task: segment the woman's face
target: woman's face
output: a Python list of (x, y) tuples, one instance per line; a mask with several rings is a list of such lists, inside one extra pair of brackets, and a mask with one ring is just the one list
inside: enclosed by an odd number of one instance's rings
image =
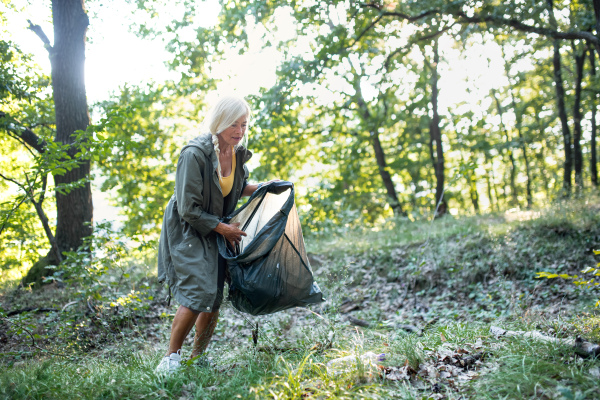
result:
[(219, 140), (219, 144), (222, 149), (225, 148), (222, 146), (235, 146), (239, 144), (242, 140), (246, 131), (248, 116), (242, 116), (237, 120), (230, 126), (221, 132), (218, 136)]

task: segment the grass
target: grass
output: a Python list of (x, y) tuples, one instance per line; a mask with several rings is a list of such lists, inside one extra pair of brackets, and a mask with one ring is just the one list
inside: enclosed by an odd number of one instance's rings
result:
[[(329, 301), (309, 312), (300, 308), (250, 320), (260, 322), (261, 331), (257, 348), (252, 343), (249, 323), (226, 306), (209, 351), (217, 367), (186, 367), (167, 379), (157, 377), (153, 371), (163, 353), (174, 306), (166, 307), (159, 300), (145, 300), (147, 308), (133, 309), (104, 307), (99, 299), (93, 315), (85, 301), (78, 303), (61, 312), (25, 313), (9, 318), (38, 335), (38, 346), (68, 354), (68, 358), (53, 356), (31, 347), (28, 335), (5, 322), (0, 328), (0, 398), (5, 399), (140, 399), (144, 398), (253, 399), (360, 399), (365, 398), (434, 399), (590, 399), (599, 398), (600, 360), (578, 357), (571, 348), (520, 337), (493, 337), (489, 329), (492, 324), (514, 330), (535, 330), (558, 338), (581, 336), (600, 343), (600, 313), (592, 307), (597, 294), (577, 288), (564, 280), (535, 280), (535, 272), (544, 270), (573, 273), (598, 262), (591, 250), (600, 247), (600, 218), (595, 205), (581, 202), (537, 211), (521, 217), (496, 215), (413, 223), (394, 221), (380, 232), (354, 232), (310, 246), (315, 274)], [(49, 288), (40, 292), (16, 291), (4, 286), (0, 299), (3, 309), (48, 306), (59, 309), (72, 300), (70, 289)], [(369, 352), (387, 355), (385, 360), (367, 364), (354, 357)], [(143, 299), (164, 298), (163, 289), (150, 285)], [(340, 367), (327, 367), (328, 362), (349, 355), (354, 361)], [(370, 324), (369, 328), (354, 327), (346, 321), (349, 314)], [(406, 332), (399, 327), (408, 323), (422, 330), (420, 334)], [(147, 285), (150, 279), (146, 271), (141, 278)], [(139, 289), (139, 281), (130, 284)]]
[[(521, 338), (494, 338), (489, 335), (489, 324), (471, 323), (434, 324), (420, 336), (402, 333), (394, 329), (357, 329), (340, 325), (332, 348), (317, 352), (297, 341), (294, 350), (278, 353), (265, 353), (248, 345), (217, 360), (217, 368), (197, 368), (190, 365), (168, 379), (157, 377), (153, 371), (162, 353), (145, 346), (138, 351), (125, 341), (119, 351), (109, 356), (76, 354), (73, 360), (46, 357), (24, 360), (6, 368), (0, 376), (0, 397), (8, 399), (26, 398), (30, 399), (183, 398), (231, 399), (236, 397), (261, 399), (266, 398), (288, 399), (309, 398), (401, 398), (428, 399), (440, 393), (449, 399), (468, 398), (560, 398), (561, 393), (572, 393), (575, 398), (598, 398), (597, 372), (600, 368), (599, 360), (578, 358), (570, 348)], [(346, 369), (330, 370), (326, 367), (327, 361), (351, 354), (362, 354), (367, 351), (386, 354), (385, 367), (409, 366), (418, 373), (406, 380), (390, 381), (383, 378), (381, 370), (358, 362)], [(458, 354), (461, 350), (472, 354), (484, 352), (487, 358), (475, 369), (481, 377), (463, 382), (460, 377), (442, 378), (422, 368), (427, 365), (441, 371), (440, 354), (449, 353)], [(514, 329), (533, 329), (534, 323), (521, 320), (507, 323)], [(436, 384), (441, 388), (437, 394), (433, 389)]]
[(572, 349), (565, 346), (540, 342), (529, 339), (519, 338), (513, 338), (504, 342), (502, 348), (497, 351), (494, 369), (482, 379), (476, 383), (475, 388), (478, 393), (485, 393), (484, 398), (494, 399), (509, 398), (552, 398), (557, 395), (561, 398), (585, 398), (592, 399), (600, 397), (600, 387), (597, 383), (597, 372), (589, 373), (600, 366), (598, 360), (590, 359), (586, 360), (573, 355)]

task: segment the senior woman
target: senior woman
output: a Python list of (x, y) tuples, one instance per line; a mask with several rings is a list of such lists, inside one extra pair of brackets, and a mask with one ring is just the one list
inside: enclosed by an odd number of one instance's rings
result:
[(176, 171), (175, 192), (165, 210), (158, 254), (158, 278), (160, 282), (167, 281), (170, 293), (180, 305), (173, 320), (168, 351), (155, 370), (159, 373), (170, 372), (180, 367), (182, 343), (195, 324), (196, 330), (192, 352), (192, 358), (203, 353), (211, 339), (218, 320), (219, 308), (223, 299), (223, 291), (226, 272), (226, 262), (218, 255), (217, 235), (222, 235), (233, 245), (239, 243), (246, 234), (235, 224), (220, 223), (221, 218), (233, 212), (240, 197), (252, 195), (259, 185), (247, 183), (249, 173), (245, 164), (253, 154), (242, 145), (251, 111), (246, 101), (236, 97), (225, 97), (218, 101), (206, 120), (209, 132), (192, 140), (181, 151)]

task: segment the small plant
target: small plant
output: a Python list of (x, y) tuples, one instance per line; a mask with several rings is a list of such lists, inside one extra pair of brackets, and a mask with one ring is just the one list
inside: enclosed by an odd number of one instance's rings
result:
[[(600, 282), (596, 281), (596, 276), (600, 276), (600, 263), (597, 263), (596, 268), (588, 267), (581, 271), (581, 273), (586, 274), (592, 274), (593, 277), (589, 279), (583, 279), (576, 275), (560, 274), (545, 272), (537, 272), (537, 278), (545, 278), (550, 279), (559, 278), (567, 280), (572, 280), (574, 284), (580, 287), (593, 288), (600, 286)], [(600, 299), (595, 303), (595, 307), (600, 307)], [(600, 254), (600, 250), (594, 250), (594, 254), (596, 255)]]
[(126, 331), (141, 334), (137, 320), (149, 307), (153, 297), (149, 292), (150, 286), (147, 282), (136, 280), (132, 274), (136, 267), (132, 262), (132, 252), (121, 234), (112, 230), (109, 223), (99, 223), (94, 226), (93, 235), (85, 238), (83, 244), (75, 251), (64, 253), (64, 261), (60, 266), (53, 275), (43, 279), (56, 282), (59, 287), (64, 286), (62, 293), (64, 300), (62, 308), (55, 306), (46, 310), (46, 314), (42, 316), (36, 315), (36, 310), (31, 311), (27, 310), (9, 318), (0, 313), (0, 319), (8, 324), (8, 333), (16, 336), (38, 350), (52, 354), (64, 354), (66, 350), (87, 350), (97, 347), (100, 343), (112, 340)]

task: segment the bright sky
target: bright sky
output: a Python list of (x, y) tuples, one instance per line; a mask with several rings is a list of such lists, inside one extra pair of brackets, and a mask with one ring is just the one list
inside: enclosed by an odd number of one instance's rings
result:
[[(177, 74), (167, 69), (165, 62), (171, 57), (160, 39), (141, 39), (130, 31), (130, 27), (135, 21), (135, 6), (126, 1), (118, 1), (119, 12), (115, 13), (114, 8), (93, 2), (94, 11), (88, 32), (88, 42), (86, 46), (86, 86), (89, 104), (106, 99), (126, 83), (134, 85), (153, 81), (158, 82), (177, 78)], [(274, 83), (276, 66), (280, 59), (275, 50), (261, 50), (259, 41), (253, 41), (253, 45), (244, 55), (232, 54), (226, 64), (215, 69), (223, 80), (218, 90), (238, 93), (242, 96), (258, 92), (261, 86), (270, 86)], [(28, 29), (27, 19), (40, 26), (53, 43), (53, 32), (50, 17), (50, 7), (48, 1), (32, 0), (32, 5), (16, 13), (11, 11), (7, 11), (8, 30), (12, 35), (11, 39), (19, 44), (24, 52), (33, 54), (37, 63), (49, 74), (50, 68), (48, 55), (38, 37)], [(220, 8), (217, 0), (208, 0), (203, 3), (199, 23), (203, 26), (208, 27), (215, 24)], [(174, 14), (179, 10), (171, 10)]]
[[(177, 74), (167, 69), (165, 63), (170, 57), (163, 42), (157, 39), (141, 39), (129, 30), (135, 20), (135, 5), (125, 1), (118, 1), (119, 12), (115, 14), (114, 5), (104, 6), (96, 2), (92, 4), (94, 13), (90, 22), (86, 52), (86, 86), (90, 104), (106, 99), (126, 83), (134, 85), (177, 78)], [(451, 61), (440, 66), (440, 105), (442, 109), (460, 102), (468, 102), (485, 97), (491, 87), (503, 85), (503, 62), (498, 48), (489, 44), (473, 44), (465, 56), (459, 57), (459, 50), (455, 48), (448, 37), (440, 45), (444, 58)], [(250, 34), (256, 37), (245, 54), (232, 53), (224, 64), (214, 69), (224, 81), (219, 86), (219, 91), (234, 92), (244, 95), (257, 93), (261, 86), (270, 87), (275, 81), (275, 70), (282, 57), (275, 49), (261, 49), (259, 37), (261, 30), (256, 28)], [(37, 36), (27, 28), (29, 20), (41, 26), (52, 42), (52, 25), (50, 21), (50, 3), (42, 0), (31, 0), (31, 5), (16, 13), (8, 12), (8, 31), (25, 52), (34, 54), (36, 62), (49, 74), (50, 68), (48, 56)], [(217, 0), (206, 0), (203, 4), (199, 23), (206, 28), (216, 23), (220, 7)], [(293, 23), (283, 11), (276, 18), (281, 21), (277, 37), (292, 36)], [(171, 10), (172, 16), (183, 10)], [(14, 3), (26, 3), (22, 0)]]
[[(170, 70), (164, 65), (170, 56), (161, 40), (141, 39), (129, 30), (134, 20), (135, 5), (119, 0), (119, 13), (109, 6), (93, 4), (95, 17), (91, 18), (86, 47), (86, 90), (89, 104), (108, 99), (113, 94), (118, 93), (120, 87), (126, 84), (135, 85), (177, 79), (178, 74)], [(236, 93), (242, 96), (258, 93), (261, 86), (270, 87), (275, 83), (275, 72), (277, 63), (282, 59), (274, 49), (260, 50), (260, 41), (256, 40), (244, 55), (232, 54), (225, 63), (214, 69), (223, 80), (218, 86), (218, 92)], [(53, 29), (50, 18), (51, 14), (49, 1), (32, 0), (30, 6), (26, 7), (23, 1), (17, 2), (21, 12), (6, 11), (8, 23), (7, 29), (11, 36), (24, 52), (33, 54), (35, 60), (46, 73), (50, 74), (50, 64), (47, 51), (43, 47), (41, 40), (28, 28), (28, 19), (42, 28), (53, 44)], [(94, 196), (95, 220), (114, 219), (115, 209), (109, 205), (108, 196), (95, 189)], [(207, 27), (215, 24), (220, 8), (217, 0), (207, 0), (202, 7), (200, 25)], [(219, 93), (214, 93), (208, 96), (208, 100), (214, 99)]]

